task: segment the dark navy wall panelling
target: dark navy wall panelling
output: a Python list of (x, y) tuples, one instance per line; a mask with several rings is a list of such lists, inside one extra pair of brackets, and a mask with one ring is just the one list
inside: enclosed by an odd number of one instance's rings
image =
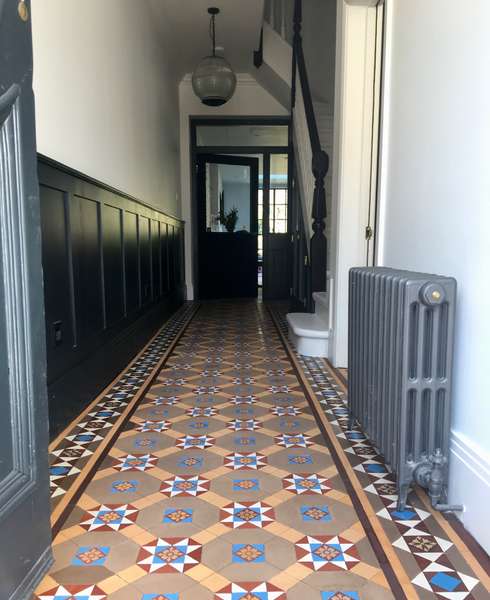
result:
[[(39, 157), (39, 173), (42, 227), (42, 256), (43, 260), (49, 391), (52, 435), (91, 400), (91, 395), (107, 384), (138, 350), (133, 344), (144, 342), (160, 323), (183, 302), (185, 294), (184, 276), (183, 235), (184, 224), (180, 221), (43, 157)], [(76, 385), (80, 388), (80, 382), (92, 378), (86, 390), (69, 391)]]

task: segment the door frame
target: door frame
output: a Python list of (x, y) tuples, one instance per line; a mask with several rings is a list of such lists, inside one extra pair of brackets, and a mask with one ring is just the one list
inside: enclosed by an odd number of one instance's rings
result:
[[(378, 209), (380, 156), (379, 152), (382, 109), (381, 102), (381, 87), (383, 75), (384, 35), (384, 0), (348, 0), (339, 4), (337, 19), (336, 74), (334, 123), (334, 147), (332, 169), (333, 224), (332, 247), (328, 288), (332, 294), (332, 318), (333, 342), (329, 348), (329, 360), (337, 367), (347, 367), (348, 295), (348, 271), (350, 267), (375, 263), (379, 251), (376, 230), (378, 226)], [(373, 235), (370, 241), (366, 239), (366, 227), (371, 227)]]
[(195, 298), (199, 298), (199, 273), (198, 238), (199, 234), (198, 221), (198, 199), (197, 162), (200, 154), (229, 154), (252, 155), (262, 154), (265, 162), (265, 154), (272, 154), (277, 153), (290, 155), (290, 149), (289, 145), (281, 146), (197, 146), (197, 127), (204, 126), (265, 125), (288, 126), (288, 140), (291, 121), (290, 117), (278, 116), (257, 116), (251, 117), (243, 116), (190, 117), (191, 176), (191, 226), (190, 230), (192, 242), (191, 252), (193, 269), (192, 276)]

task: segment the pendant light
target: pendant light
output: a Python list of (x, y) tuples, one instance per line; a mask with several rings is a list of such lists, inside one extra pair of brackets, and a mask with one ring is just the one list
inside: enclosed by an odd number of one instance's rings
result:
[(204, 58), (195, 70), (192, 76), (192, 84), (194, 92), (201, 100), (205, 105), (217, 107), (226, 103), (233, 95), (235, 91), (237, 82), (236, 76), (230, 64), (222, 57), (216, 55), (216, 44), (215, 21), (216, 15), (220, 12), (218, 8), (212, 7), (207, 9), (210, 16), (210, 36), (212, 40), (212, 55)]

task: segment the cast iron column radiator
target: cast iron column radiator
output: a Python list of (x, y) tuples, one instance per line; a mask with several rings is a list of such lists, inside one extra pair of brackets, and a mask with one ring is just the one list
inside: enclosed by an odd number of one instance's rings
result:
[(397, 477), (398, 509), (403, 511), (412, 481), (427, 488), (433, 507), (443, 511), (463, 509), (445, 504), (447, 491), (450, 420), (450, 402), (456, 290), (456, 281), (452, 278), (384, 268), (362, 268), (351, 268), (349, 279), (349, 354), (348, 399), (351, 429), (355, 419), (383, 456)]

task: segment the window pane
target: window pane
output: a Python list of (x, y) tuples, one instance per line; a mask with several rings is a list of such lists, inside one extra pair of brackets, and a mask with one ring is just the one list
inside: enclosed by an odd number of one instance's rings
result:
[(227, 223), (224, 222), (231, 212), (237, 212), (233, 231), (250, 231), (250, 194), (251, 178), (250, 167), (246, 165), (238, 165), (211, 163), (206, 163), (206, 231), (215, 232), (227, 232)]
[(275, 192), (275, 200), (276, 204), (286, 204), (287, 202), (287, 189), (276, 189)]
[(277, 205), (276, 203), (275, 210), (275, 219), (278, 220), (278, 219), (283, 220), (287, 219), (287, 209), (286, 205)]
[(287, 125), (262, 125), (200, 125), (196, 127), (196, 137), (198, 146), (272, 146), (288, 146), (288, 129)]
[(275, 229), (274, 233), (287, 233), (287, 221), (285, 220), (277, 220), (275, 223)]

